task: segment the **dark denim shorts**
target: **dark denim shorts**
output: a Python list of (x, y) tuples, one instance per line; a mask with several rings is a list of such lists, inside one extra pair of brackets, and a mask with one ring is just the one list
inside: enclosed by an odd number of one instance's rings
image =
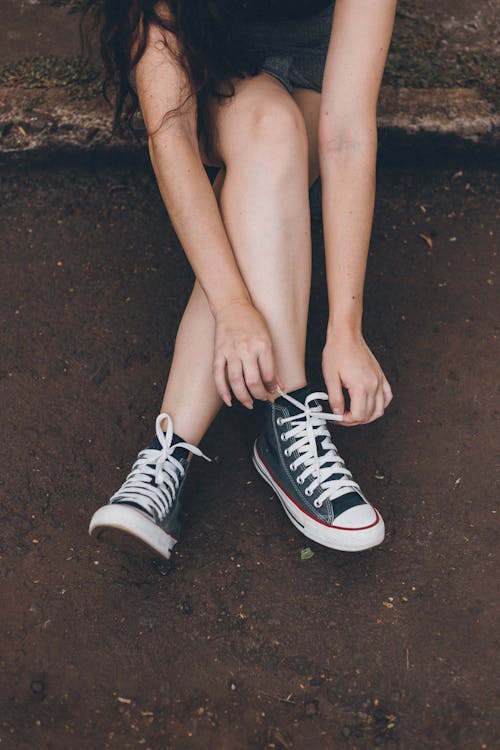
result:
[(259, 67), (282, 82), (289, 92), (298, 86), (321, 92), (323, 75), (331, 31), (334, 6), (333, 2), (327, 8), (305, 19), (273, 22), (260, 22), (246, 23), (245, 27), (251, 47), (258, 51)]
[[(331, 31), (334, 7), (334, 0), (323, 10), (305, 19), (270, 22), (246, 22), (244, 28), (250, 45), (256, 52), (260, 68), (282, 82), (289, 92), (298, 87), (308, 88), (320, 92), (322, 87), (322, 82)], [(136, 90), (134, 71), (129, 76), (131, 87)]]

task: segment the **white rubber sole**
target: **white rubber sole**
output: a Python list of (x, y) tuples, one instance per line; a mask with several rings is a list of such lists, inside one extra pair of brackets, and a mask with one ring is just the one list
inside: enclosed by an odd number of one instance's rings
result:
[(260, 457), (255, 442), (253, 454), (253, 462), (257, 470), (262, 477), (271, 487), (279, 499), (290, 521), (304, 536), (326, 547), (340, 551), (353, 552), (366, 550), (378, 545), (385, 539), (385, 527), (381, 515), (375, 510), (377, 520), (373, 525), (357, 529), (342, 528), (323, 524), (309, 516), (298, 507), (276, 481)]
[(108, 504), (98, 509), (91, 518), (89, 529), (89, 534), (99, 540), (110, 542), (116, 546), (125, 548), (130, 546), (130, 542), (135, 540), (146, 546), (154, 555), (169, 559), (177, 540), (157, 526), (146, 514), (135, 508), (121, 504)]

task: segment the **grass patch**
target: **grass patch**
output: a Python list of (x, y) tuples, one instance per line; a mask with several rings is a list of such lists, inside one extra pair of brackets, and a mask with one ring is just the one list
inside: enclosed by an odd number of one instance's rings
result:
[(48, 4), (52, 7), (59, 8), (65, 8), (69, 14), (81, 13), (87, 10), (91, 6), (96, 4), (94, 0), (49, 0)]
[(0, 65), (0, 85), (30, 89), (65, 88), (69, 93), (71, 98), (89, 99), (100, 94), (102, 89), (103, 73), (101, 68), (85, 60), (78, 55), (62, 58), (52, 55), (27, 57), (14, 62), (5, 63)]
[[(393, 40), (382, 83), (399, 87), (417, 88), (454, 87), (477, 88), (486, 99), (492, 103), (495, 109), (500, 108), (500, 89), (497, 85), (498, 58), (488, 54), (474, 51), (463, 51), (444, 55), (437, 42), (432, 48), (427, 37), (423, 40), (413, 39), (409, 42), (400, 37)], [(102, 68), (85, 60), (77, 55), (62, 58), (54, 55), (27, 57), (14, 62), (0, 64), (0, 85), (20, 87), (30, 89), (65, 88), (71, 98), (88, 99), (98, 96), (102, 91), (103, 72)], [(55, 0), (62, 3), (66, 0)]]

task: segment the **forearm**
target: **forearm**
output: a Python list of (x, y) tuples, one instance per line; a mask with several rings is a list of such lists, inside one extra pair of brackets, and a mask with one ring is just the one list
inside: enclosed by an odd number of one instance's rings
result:
[(323, 222), (329, 306), (328, 334), (339, 330), (361, 331), (363, 304), (363, 293), (368, 252), (372, 227), (375, 198), (376, 158), (377, 146), (376, 127), (366, 127), (356, 136), (352, 132), (320, 147), (320, 167), (322, 183)]
[(187, 134), (171, 131), (168, 135), (150, 139), (149, 145), (152, 164), (156, 175), (160, 191), (171, 221), (196, 276), (205, 292), (213, 314), (235, 300), (249, 301), (249, 295), (238, 268), (222, 219), (215, 195), (200, 157), (197, 146)]

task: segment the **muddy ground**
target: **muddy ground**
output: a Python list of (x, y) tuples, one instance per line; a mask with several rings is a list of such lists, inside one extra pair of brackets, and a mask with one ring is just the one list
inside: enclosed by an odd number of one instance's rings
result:
[[(361, 429), (335, 430), (336, 441), (363, 488), (385, 517), (388, 537), (381, 547), (361, 554), (337, 553), (308, 542), (289, 525), (279, 503), (252, 468), (248, 450), (260, 418), (235, 409), (221, 413), (202, 446), (217, 462), (194, 462), (185, 501), (185, 531), (171, 565), (156, 566), (98, 545), (86, 535), (90, 514), (116, 490), (136, 453), (150, 438), (172, 352), (175, 330), (191, 284), (191, 274), (170, 227), (148, 166), (135, 162), (24, 166), (3, 173), (1, 280), (1, 409), (4, 444), (1, 496), (0, 748), (7, 750), (132, 750), (278, 750), (383, 748), (469, 750), (499, 747), (499, 711), (494, 686), (498, 673), (498, 612), (494, 558), (496, 508), (494, 445), (497, 432), (498, 214), (498, 183), (488, 169), (456, 156), (444, 164), (381, 162), (366, 294), (365, 333), (388, 375), (396, 397), (384, 419)], [(321, 220), (313, 218), (315, 262), (309, 353), (311, 380), (319, 382), (325, 307)], [(308, 545), (315, 556), (301, 561), (301, 550)]]

